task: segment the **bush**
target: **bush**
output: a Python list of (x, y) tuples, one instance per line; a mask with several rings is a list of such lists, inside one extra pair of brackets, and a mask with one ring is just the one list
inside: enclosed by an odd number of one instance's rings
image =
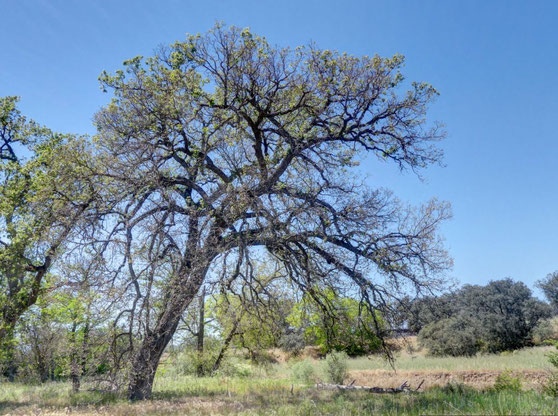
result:
[(520, 377), (513, 377), (511, 371), (504, 371), (497, 376), (495, 383), (493, 387), (495, 391), (499, 392), (502, 391), (510, 391), (517, 392), (521, 391), (522, 386), (522, 382)]
[(544, 344), (548, 341), (550, 341), (558, 339), (558, 317), (553, 317), (553, 318), (541, 320), (533, 330), (532, 333), (532, 339), (534, 344), (539, 345)]
[[(550, 372), (548, 379), (543, 387), (543, 391), (547, 394), (553, 397), (558, 397), (558, 352), (551, 352), (547, 354), (549, 362), (554, 368), (554, 370)], [(558, 350), (558, 344), (555, 340), (553, 343)]]
[(470, 356), (474, 355), (481, 350), (482, 345), (479, 341), (478, 331), (475, 323), (468, 319), (460, 316), (444, 319), (440, 321), (428, 324), (420, 332), (418, 338), (419, 344), (423, 347), (427, 348), (430, 355), (443, 356)]
[(311, 384), (315, 382), (316, 378), (316, 373), (315, 368), (312, 362), (308, 360), (301, 360), (294, 363), (291, 367), (291, 376), (294, 381), (300, 382), (306, 384)]
[(294, 331), (287, 332), (282, 335), (279, 341), (279, 347), (284, 351), (289, 353), (293, 356), (297, 356), (301, 354), (306, 345), (303, 331), (292, 330)]
[(254, 375), (254, 367), (248, 362), (243, 362), (236, 359), (226, 359), (222, 364), (220, 368), (217, 372), (218, 374), (230, 377), (248, 378)]
[(555, 372), (550, 372), (548, 378), (543, 386), (543, 389), (544, 393), (552, 397), (558, 397), (558, 373), (554, 371)]
[(326, 371), (329, 381), (336, 384), (342, 384), (347, 376), (348, 364), (348, 355), (344, 352), (332, 352), (326, 356)]

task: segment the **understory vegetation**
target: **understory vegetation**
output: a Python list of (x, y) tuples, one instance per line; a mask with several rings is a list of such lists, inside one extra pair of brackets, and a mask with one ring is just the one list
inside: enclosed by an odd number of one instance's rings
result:
[[(0, 383), (0, 413), (27, 414), (34, 412), (45, 414), (64, 414), (71, 409), (72, 414), (143, 415), (183, 414), (296, 415), (347, 415), (368, 414), (391, 415), (448, 414), (487, 414), (494, 415), (517, 414), (555, 414), (558, 409), (555, 398), (544, 391), (542, 385), (537, 387), (525, 386), (525, 380), (517, 370), (537, 369), (542, 372), (548, 369), (547, 355), (553, 347), (537, 347), (523, 350), (515, 354), (484, 355), (478, 358), (479, 364), (470, 358), (452, 358), (460, 362), (453, 369), (472, 370), (480, 367), (486, 370), (499, 369), (497, 376), (486, 386), (456, 381), (443, 385), (421, 388), (420, 392), (395, 395), (378, 395), (361, 392), (332, 392), (315, 389), (315, 381), (330, 381), (328, 365), (325, 360), (315, 360), (308, 357), (262, 367), (240, 357), (231, 359), (230, 367), (236, 369), (211, 377), (199, 377), (182, 374), (174, 361), (166, 360), (155, 380), (152, 400), (131, 405), (122, 392), (91, 391), (86, 388), (74, 394), (70, 382), (51, 382), (33, 385), (16, 383)], [(419, 355), (414, 358), (403, 350), (398, 356), (401, 363), (416, 363), (415, 369), (408, 364), (397, 367), (401, 375), (395, 377), (401, 383), (407, 375), (402, 368), (422, 372), (422, 377), (427, 378), (434, 368), (444, 367), (444, 359)], [(345, 362), (348, 368), (348, 380), (357, 377), (359, 371), (379, 367), (373, 360), (366, 366), (366, 358), (349, 359)], [(442, 360), (438, 365), (433, 365), (432, 360)], [(306, 375), (309, 368), (311, 376)]]

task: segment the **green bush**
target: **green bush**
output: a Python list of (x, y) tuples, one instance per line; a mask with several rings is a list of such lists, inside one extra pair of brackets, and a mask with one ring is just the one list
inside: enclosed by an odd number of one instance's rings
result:
[(222, 363), (220, 368), (217, 372), (218, 374), (230, 377), (248, 378), (254, 375), (254, 366), (247, 361), (242, 361), (235, 359), (229, 358)]
[(490, 282), (487, 286), (467, 285), (449, 295), (449, 305), (452, 307), (447, 310), (437, 311), (440, 318), (423, 326), (419, 333), (419, 343), (428, 348), (431, 355), (470, 356), (480, 352), (494, 353), (506, 350), (514, 350), (532, 345), (533, 341), (550, 336), (550, 328), (548, 324), (541, 324), (536, 328), (539, 323), (551, 315), (551, 309), (548, 305), (533, 297), (532, 293), (526, 285), (520, 282), (513, 282), (510, 278)]
[(291, 367), (291, 376), (293, 380), (306, 384), (311, 384), (315, 382), (316, 378), (316, 372), (313, 363), (308, 360), (301, 360), (295, 362)]
[(522, 382), (520, 377), (513, 377), (511, 371), (504, 371), (497, 376), (493, 389), (498, 392), (503, 391), (510, 391), (517, 392), (521, 391), (522, 387)]
[(426, 348), (431, 355), (440, 356), (472, 356), (481, 350), (482, 346), (479, 341), (478, 328), (472, 320), (462, 316), (456, 316), (428, 324), (421, 330), (418, 337), (419, 345)]
[(556, 372), (551, 372), (548, 377), (548, 378), (543, 386), (543, 389), (544, 393), (552, 397), (558, 397), (558, 373)]
[(326, 370), (327, 376), (329, 381), (336, 384), (342, 384), (347, 376), (348, 364), (348, 354), (342, 351), (340, 352), (333, 352), (327, 355), (325, 360), (326, 364)]
[[(550, 396), (554, 397), (558, 397), (558, 352), (551, 352), (546, 355), (550, 363), (554, 368), (554, 370), (550, 372), (549, 376), (546, 382), (543, 387), (543, 391)], [(553, 345), (558, 349), (558, 343), (555, 341), (553, 341)]]

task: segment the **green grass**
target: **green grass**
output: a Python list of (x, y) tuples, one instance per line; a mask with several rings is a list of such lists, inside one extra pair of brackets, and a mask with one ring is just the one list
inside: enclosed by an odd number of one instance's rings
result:
[[(395, 366), (396, 370), (409, 371), (437, 370), (444, 371), (477, 370), (522, 370), (527, 369), (536, 370), (538, 369), (543, 370), (551, 367), (546, 356), (549, 351), (554, 351), (555, 347), (534, 347), (505, 353), (480, 355), (472, 357), (432, 357), (419, 354), (414, 355), (404, 352), (396, 355)], [(350, 360), (349, 365), (349, 370), (374, 370), (379, 369), (392, 370), (391, 364), (381, 357), (373, 356), (369, 358), (364, 357)]]
[[(250, 377), (225, 377), (199, 378), (178, 375), (170, 371), (164, 371), (156, 378), (152, 400), (130, 404), (122, 394), (85, 391), (73, 395), (70, 383), (47, 383), (43, 385), (25, 385), (17, 383), (0, 383), (0, 414), (40, 414), (61, 415), (69, 412), (86, 415), (150, 415), (179, 414), (288, 415), (402, 415), (483, 414), (498, 415), (521, 414), (538, 414), (549, 415), (558, 413), (557, 401), (535, 390), (523, 391), (496, 391), (492, 389), (481, 391), (458, 385), (430, 389), (417, 394), (377, 395), (361, 392), (335, 392), (318, 390), (313, 387), (292, 381), (289, 364), (276, 365), (274, 371), (253, 370)], [(538, 347), (515, 352), (510, 354), (488, 355), (469, 358), (435, 358), (418, 355), (414, 358), (403, 351), (399, 356), (395, 366), (400, 370), (428, 371), (491, 370), (513, 370), (544, 369), (549, 368), (545, 354), (551, 349)], [(352, 359), (348, 362), (351, 370), (381, 369), (391, 369), (388, 363), (378, 357)], [(323, 370), (323, 361), (311, 361), (320, 374)]]
[(552, 415), (558, 411), (556, 400), (534, 391), (517, 392), (509, 391), (479, 391), (461, 386), (430, 389), (423, 393), (394, 395), (376, 395), (363, 392), (334, 392), (296, 387), (291, 394), (289, 384), (283, 381), (261, 379), (215, 378), (186, 378), (158, 381), (152, 401), (130, 404), (122, 396), (87, 392), (72, 395), (69, 383), (49, 383), (42, 386), (27, 386), (16, 384), (2, 384), (0, 390), (0, 413), (21, 414), (39, 413), (44, 414), (64, 414), (70, 409), (78, 414), (145, 415), (184, 414), (284, 415), (422, 415), (473, 414), (494, 415), (527, 414)]

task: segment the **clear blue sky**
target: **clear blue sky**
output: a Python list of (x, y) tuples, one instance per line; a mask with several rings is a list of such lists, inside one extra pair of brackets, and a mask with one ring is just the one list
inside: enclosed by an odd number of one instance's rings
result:
[(95, 133), (91, 123), (92, 114), (109, 99), (98, 88), (97, 77), (101, 71), (118, 69), (123, 60), (140, 54), (148, 55), (159, 45), (183, 39), (186, 33), (205, 32), (217, 21), (250, 29), (281, 46), (294, 46), (314, 41), (321, 47), (357, 54), (404, 54), (407, 59), (405, 74), (408, 79), (431, 82), (442, 93), (429, 115), (431, 119), (443, 121), (447, 128), (445, 168), (433, 168), (425, 171), (426, 182), (420, 182), (413, 174), (400, 175), (389, 167), (368, 166), (370, 182), (391, 188), (404, 200), (417, 203), (435, 196), (453, 203), (454, 219), (443, 227), (446, 243), (455, 261), (453, 276), (463, 283), (483, 283), (488, 280), (509, 277), (530, 284), (558, 267), (558, 113), (558, 1), (426, 1), (369, 0), (365, 1), (246, 1), (0, 0), (0, 95), (18, 95), (22, 97), (21, 108), (25, 114), (56, 130), (80, 133)]

